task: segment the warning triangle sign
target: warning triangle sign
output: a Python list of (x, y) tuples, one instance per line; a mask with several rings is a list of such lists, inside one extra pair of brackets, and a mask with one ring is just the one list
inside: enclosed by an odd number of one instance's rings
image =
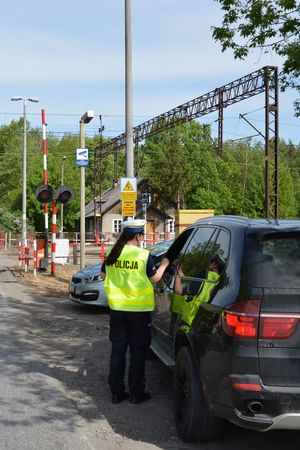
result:
[(134, 189), (129, 181), (127, 181), (126, 185), (124, 187), (123, 191), (128, 191), (126, 192), (130, 191), (134, 191)]

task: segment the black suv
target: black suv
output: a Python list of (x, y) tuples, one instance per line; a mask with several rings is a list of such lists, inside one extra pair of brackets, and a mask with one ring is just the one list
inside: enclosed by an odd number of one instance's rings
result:
[(157, 307), (153, 317), (153, 335), (151, 348), (165, 364), (174, 368), (173, 405), (176, 426), (180, 437), (185, 441), (213, 440), (220, 436), (225, 419), (243, 427), (264, 431), (274, 429), (300, 429), (300, 220), (285, 220), (273, 221), (232, 216), (217, 216), (200, 220), (182, 232), (167, 252), (167, 256), (172, 263), (166, 271), (162, 281), (155, 286)]

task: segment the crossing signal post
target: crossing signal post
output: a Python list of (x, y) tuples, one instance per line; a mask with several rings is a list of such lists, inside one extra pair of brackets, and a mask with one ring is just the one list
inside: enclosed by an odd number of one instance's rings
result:
[(47, 184), (43, 184), (36, 189), (36, 197), (38, 201), (42, 204), (47, 205), (47, 227), (45, 224), (44, 245), (44, 256), (45, 257), (40, 260), (40, 269), (42, 270), (46, 270), (48, 266), (48, 239), (49, 241), (48, 234), (49, 236), (48, 227), (48, 203), (52, 201), (53, 195), (53, 191), (52, 187)]
[[(54, 229), (52, 225), (52, 259), (51, 272), (53, 276), (55, 272), (55, 251), (56, 229), (56, 201), (64, 205), (72, 202), (74, 198), (74, 192), (72, 188), (67, 185), (62, 186), (53, 193), (53, 188), (49, 185), (45, 184), (40, 186), (36, 190), (36, 198), (40, 203), (44, 204), (53, 202), (53, 206), (52, 210), (53, 214), (52, 220), (52, 224), (54, 227)], [(46, 270), (48, 266), (48, 257), (45, 256), (48, 255), (48, 234), (47, 230), (45, 233), (45, 251), (44, 253), (45, 257), (41, 259), (40, 264), (40, 269)]]

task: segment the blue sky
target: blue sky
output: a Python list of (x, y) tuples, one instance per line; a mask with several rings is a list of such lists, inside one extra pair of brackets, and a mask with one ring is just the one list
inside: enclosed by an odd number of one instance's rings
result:
[[(125, 127), (124, 36), (124, 0), (90, 0), (86, 3), (72, 0), (54, 0), (41, 2), (36, 0), (2, 2), (1, 11), (0, 43), (1, 51), (0, 92), (0, 125), (6, 124), (22, 115), (22, 104), (10, 101), (11, 96), (38, 97), (41, 103), (28, 105), (29, 120), (33, 126), (41, 126), (40, 109), (45, 108), (48, 130), (60, 135), (65, 132), (78, 133), (80, 116), (87, 110), (94, 110), (96, 115), (102, 114), (105, 136), (115, 136), (123, 132)], [(221, 18), (219, 4), (213, 0), (132, 0), (133, 93), (133, 112), (135, 125), (255, 70), (265, 65), (281, 65), (281, 61), (275, 54), (255, 52), (245, 61), (235, 61), (230, 51), (222, 55), (219, 45), (211, 39), (211, 26), (220, 24)], [(254, 133), (239, 117), (239, 113), (246, 113), (263, 107), (263, 96), (258, 96), (250, 100), (239, 103), (225, 110), (224, 139), (237, 139)], [(292, 90), (280, 95), (280, 137), (299, 143), (300, 120), (294, 117), (292, 104), (297, 95)], [(247, 115), (256, 127), (263, 126), (263, 110)], [(202, 118), (201, 123), (211, 123), (214, 136), (217, 130), (216, 113)], [(87, 134), (92, 135), (99, 129), (99, 121), (96, 117), (86, 128)]]

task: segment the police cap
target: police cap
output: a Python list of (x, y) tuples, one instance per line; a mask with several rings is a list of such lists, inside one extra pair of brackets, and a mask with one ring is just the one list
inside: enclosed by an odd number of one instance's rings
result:
[(145, 220), (141, 219), (128, 219), (122, 223), (122, 231), (129, 231), (139, 233), (143, 233), (146, 222)]

